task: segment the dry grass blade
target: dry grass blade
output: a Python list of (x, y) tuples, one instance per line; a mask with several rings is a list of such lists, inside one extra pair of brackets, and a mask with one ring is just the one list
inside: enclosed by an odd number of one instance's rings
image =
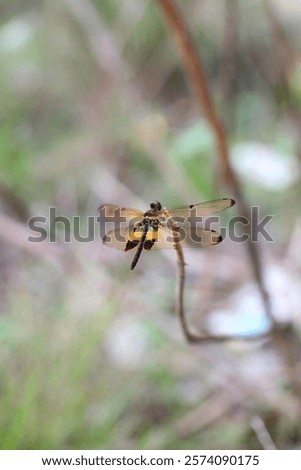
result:
[(257, 437), (263, 448), (263, 449), (268, 450), (275, 450), (277, 449), (268, 431), (264, 422), (260, 416), (254, 416), (251, 421), (251, 426), (253, 429)]

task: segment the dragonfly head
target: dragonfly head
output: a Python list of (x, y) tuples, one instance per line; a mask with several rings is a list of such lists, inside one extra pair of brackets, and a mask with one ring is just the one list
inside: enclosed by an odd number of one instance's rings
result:
[(153, 211), (160, 211), (162, 208), (161, 203), (158, 201), (154, 201), (150, 203), (150, 206)]

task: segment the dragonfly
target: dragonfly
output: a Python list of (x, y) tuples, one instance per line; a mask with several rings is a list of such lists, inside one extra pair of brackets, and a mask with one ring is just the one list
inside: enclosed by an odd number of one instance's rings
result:
[(99, 209), (101, 223), (113, 222), (113, 229), (106, 232), (106, 224), (105, 227), (105, 232), (102, 238), (105, 245), (125, 252), (132, 251), (136, 251), (131, 265), (133, 271), (141, 255), (142, 251), (152, 251), (158, 249), (167, 249), (171, 248), (175, 249), (178, 242), (183, 248), (197, 248), (215, 245), (220, 243), (223, 239), (220, 233), (214, 230), (209, 230), (199, 225), (203, 218), (222, 211), (234, 205), (235, 201), (229, 198), (220, 199), (176, 208), (170, 210), (162, 206), (159, 201), (154, 201), (150, 203), (150, 208), (145, 212), (137, 209), (124, 207), (113, 204), (108, 204), (102, 205)]

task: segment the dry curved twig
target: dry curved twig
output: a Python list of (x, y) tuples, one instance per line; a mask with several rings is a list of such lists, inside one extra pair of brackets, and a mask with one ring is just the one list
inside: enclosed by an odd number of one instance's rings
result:
[[(220, 160), (221, 173), (225, 182), (231, 187), (239, 207), (240, 214), (249, 221), (248, 210), (243, 195), (240, 184), (230, 162), (227, 138), (224, 126), (217, 114), (204, 69), (201, 59), (191, 38), (182, 15), (172, 0), (157, 0), (163, 12), (172, 32), (177, 49), (187, 73), (189, 81), (192, 87), (200, 107), (214, 134)], [(265, 312), (272, 326), (277, 328), (277, 323), (272, 312), (270, 297), (264, 282), (262, 268), (258, 248), (251, 241), (251, 237), (249, 235), (247, 245), (248, 252), (259, 291), (265, 308)], [(252, 234), (250, 223), (244, 227), (248, 235)]]
[(178, 318), (183, 331), (186, 338), (189, 343), (214, 342), (220, 342), (236, 340), (252, 340), (263, 339), (269, 336), (272, 331), (271, 329), (267, 331), (253, 336), (233, 335), (220, 335), (210, 334), (196, 335), (190, 331), (186, 319), (184, 305), (185, 269), (185, 261), (182, 247), (178, 240), (178, 228), (171, 220), (170, 224), (173, 231), (174, 243), (175, 249), (177, 253), (178, 265), (177, 277), (176, 292), (176, 309)]

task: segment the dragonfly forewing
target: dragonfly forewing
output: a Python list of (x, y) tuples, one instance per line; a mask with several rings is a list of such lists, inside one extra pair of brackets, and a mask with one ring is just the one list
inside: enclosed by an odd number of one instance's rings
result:
[(143, 212), (139, 210), (131, 208), (123, 207), (117, 205), (111, 204), (105, 204), (99, 208), (99, 214), (100, 226), (101, 238), (104, 239), (104, 236), (110, 231), (120, 229), (126, 224), (128, 227), (132, 227), (135, 223), (143, 218)]
[(234, 199), (225, 198), (212, 201), (200, 203), (201, 204), (193, 204), (189, 206), (185, 206), (173, 209), (167, 211), (169, 217), (176, 221), (178, 224), (187, 223), (194, 224), (201, 221), (205, 217), (215, 214), (233, 206), (235, 203)]

